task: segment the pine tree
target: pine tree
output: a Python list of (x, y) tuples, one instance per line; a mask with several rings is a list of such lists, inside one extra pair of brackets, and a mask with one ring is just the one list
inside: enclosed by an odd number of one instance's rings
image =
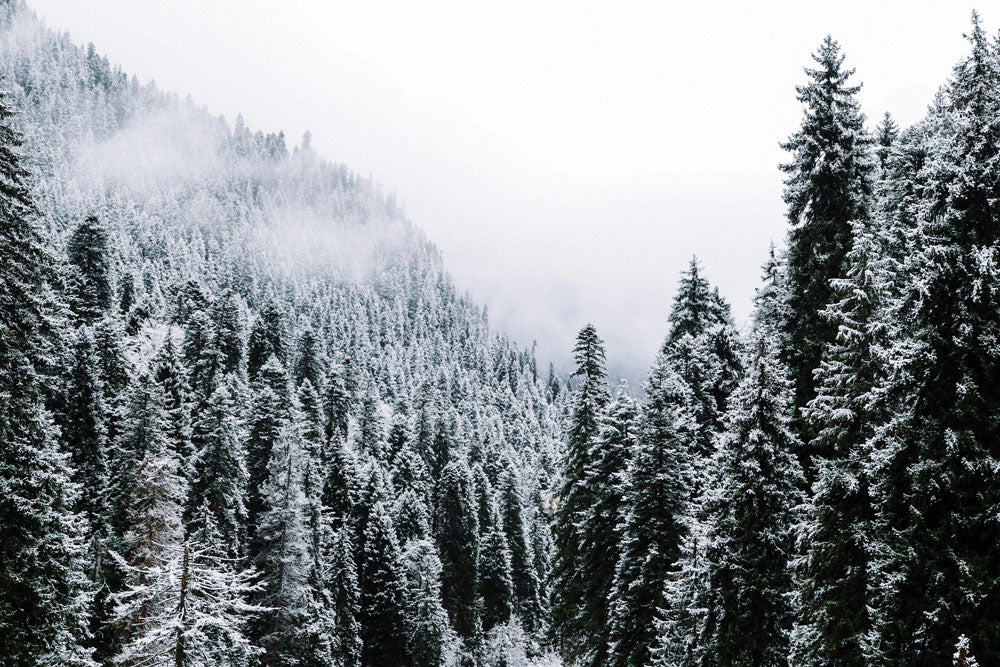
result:
[(533, 555), (524, 512), (524, 505), (519, 488), (517, 474), (509, 457), (499, 480), (499, 508), (501, 522), (506, 540), (510, 550), (512, 580), (516, 612), (525, 630), (532, 631), (539, 627), (542, 621), (543, 612), (541, 606), (539, 581), (533, 565)]
[(708, 520), (708, 555), (709, 610), (704, 651), (715, 664), (788, 665), (788, 638), (793, 616), (788, 597), (793, 584), (788, 563), (793, 551), (793, 510), (801, 501), (802, 473), (795, 454), (799, 444), (791, 429), (792, 394), (785, 370), (777, 358), (774, 341), (759, 333), (754, 340), (749, 372), (733, 396), (733, 403), (714, 463), (713, 477), (703, 505)]
[(107, 514), (107, 494), (109, 483), (107, 436), (104, 421), (103, 387), (98, 372), (98, 362), (91, 333), (85, 328), (79, 331), (72, 351), (73, 355), (62, 400), (62, 413), (59, 420), (64, 446), (70, 454), (75, 473), (75, 480), (81, 489), (78, 509), (86, 518), (90, 526), (91, 533), (97, 541), (107, 536), (105, 522)]
[(326, 417), (325, 435), (328, 442), (336, 436), (341, 440), (346, 440), (348, 428), (348, 418), (352, 405), (351, 396), (347, 385), (346, 372), (343, 366), (335, 364), (328, 369), (324, 393), (324, 409)]
[(256, 534), (260, 516), (264, 509), (263, 487), (268, 477), (268, 468), (273, 448), (287, 416), (284, 407), (284, 402), (271, 387), (262, 381), (258, 381), (251, 386), (252, 400), (248, 416), (248, 430), (246, 446), (246, 460), (248, 479), (247, 487), (248, 491), (247, 499), (248, 533), (250, 537)]
[(92, 322), (100, 318), (111, 308), (113, 296), (107, 231), (95, 216), (89, 216), (72, 231), (67, 246), (67, 256), (74, 269), (71, 305), (75, 314), (85, 322)]
[(403, 551), (406, 585), (406, 622), (409, 654), (414, 665), (446, 665), (447, 650), (454, 634), (449, 625), (447, 613), (441, 602), (441, 564), (432, 541), (419, 539), (410, 542)]
[(594, 502), (586, 482), (591, 440), (597, 435), (599, 415), (609, 400), (606, 384), (605, 355), (604, 345), (593, 325), (588, 324), (578, 334), (574, 352), (577, 368), (573, 375), (581, 383), (573, 395), (569, 428), (563, 470), (563, 480), (559, 495), (554, 527), (555, 539), (551, 618), (552, 632), (560, 651), (567, 661), (577, 659), (584, 649), (581, 643), (586, 635), (580, 623), (580, 611), (587, 601), (587, 584), (582, 580), (580, 570), (581, 544), (577, 526), (582, 515)]
[(138, 664), (160, 660), (159, 656), (172, 653), (175, 646), (174, 617), (176, 606), (173, 593), (180, 574), (177, 555), (184, 547), (182, 512), (186, 489), (178, 464), (167, 443), (162, 402), (154, 392), (143, 406), (145, 414), (135, 420), (143, 425), (142, 450), (135, 452), (134, 470), (129, 488), (121, 555), (116, 559), (125, 572), (125, 589), (113, 595), (115, 624), (123, 628), (121, 645), (115, 661), (121, 664)]
[(220, 371), (225, 374), (240, 373), (245, 355), (244, 342), (244, 318), (240, 303), (234, 293), (230, 290), (224, 290), (215, 301), (211, 310), (215, 346), (219, 359)]
[(478, 590), (481, 600), (481, 623), (483, 632), (487, 632), (495, 626), (509, 622), (513, 611), (513, 585), (510, 553), (505, 536), (498, 525), (481, 538), (480, 555), (478, 566)]
[(362, 660), (363, 665), (391, 667), (403, 666), (411, 664), (407, 646), (405, 595), (405, 583), (401, 558), (389, 514), (381, 503), (375, 503), (365, 530), (364, 557), (362, 563), (360, 588), (361, 594)]
[(192, 420), (186, 370), (173, 340), (173, 336), (168, 335), (163, 346), (154, 361), (155, 374), (154, 379), (162, 387), (167, 421), (167, 434), (172, 448), (181, 466), (182, 473), (190, 480), (191, 470), (194, 463), (194, 450), (192, 442)]
[(195, 423), (193, 440), (196, 453), (187, 506), (189, 520), (196, 523), (208, 513), (212, 517), (213, 529), (217, 533), (222, 556), (231, 559), (243, 557), (246, 544), (246, 512), (245, 501), (247, 474), (242, 447), (243, 433), (231, 388), (227, 382), (215, 390)]
[(838, 301), (827, 308), (824, 315), (838, 324), (837, 339), (828, 346), (816, 375), (817, 395), (808, 405), (805, 414), (817, 435), (809, 445), (816, 477), (809, 502), (798, 528), (799, 556), (795, 559), (797, 622), (792, 641), (792, 659), (797, 665), (822, 664), (865, 665), (864, 644), (869, 628), (869, 555), (873, 515), (868, 474), (869, 446), (879, 424), (885, 423), (886, 411), (881, 392), (887, 377), (883, 352), (888, 346), (885, 315), (886, 282), (879, 252), (879, 240), (873, 223), (855, 222), (852, 248), (846, 258), (848, 266), (846, 278), (833, 282)]
[(864, 129), (864, 117), (855, 98), (861, 87), (849, 85), (855, 70), (844, 68), (844, 57), (837, 42), (828, 35), (813, 57), (818, 67), (804, 69), (809, 82), (796, 88), (799, 101), (805, 106), (802, 126), (782, 147), (791, 153), (791, 161), (780, 167), (787, 175), (784, 195), (791, 227), (788, 238), (787, 269), (788, 319), (785, 324), (788, 337), (786, 355), (795, 386), (797, 408), (801, 408), (815, 396), (812, 371), (818, 367), (823, 350), (835, 337), (837, 327), (820, 316), (821, 311), (834, 300), (829, 281), (844, 275), (844, 258), (850, 247), (852, 221), (868, 217), (872, 184), (871, 140)]
[(320, 343), (311, 329), (307, 327), (301, 335), (297, 360), (294, 369), (293, 377), (297, 385), (308, 379), (314, 387), (321, 387), (325, 384), (324, 369), (326, 365)]
[(478, 625), (476, 605), (477, 594), (476, 589), (478, 558), (478, 526), (472, 476), (467, 464), (461, 458), (448, 463), (442, 473), (436, 507), (437, 522), (436, 537), (442, 564), (442, 600), (454, 628), (461, 637), (468, 639), (475, 635)]
[(343, 667), (359, 667), (361, 663), (362, 644), (360, 623), (361, 605), (357, 568), (353, 554), (351, 531), (346, 527), (342, 527), (336, 534), (332, 544), (332, 552), (329, 559), (328, 578), (326, 585), (333, 604), (334, 616), (337, 622), (338, 639), (336, 656)]
[(252, 537), (251, 552), (254, 567), (261, 573), (262, 588), (256, 599), (257, 603), (267, 608), (253, 628), (253, 634), (264, 651), (260, 660), (263, 665), (294, 664), (300, 657), (299, 631), (307, 622), (310, 593), (308, 583), (309, 565), (308, 536), (305, 513), (305, 500), (301, 486), (301, 435), (296, 425), (287, 422), (280, 429), (269, 458), (266, 479), (261, 490), (262, 507), (256, 534)]
[(190, 315), (184, 337), (183, 346), (183, 354), (186, 366), (189, 370), (189, 384), (195, 404), (201, 409), (215, 390), (221, 378), (222, 370), (222, 355), (217, 345), (213, 322), (205, 311), (197, 310)]
[(72, 468), (68, 457), (58, 450), (57, 433), (44, 404), (49, 379), (43, 375), (56, 342), (50, 282), (54, 275), (52, 258), (44, 248), (34, 221), (35, 208), (28, 189), (28, 174), (20, 163), (21, 136), (11, 127), (12, 113), (5, 95), (0, 92), (0, 248), (0, 301), (3, 305), (3, 324), (0, 328), (0, 535), (0, 653), (10, 665), (56, 664), (90, 665), (90, 651), (86, 649), (89, 599), (85, 574), (84, 521), (75, 512), (78, 490), (71, 480)]
[(665, 587), (674, 570), (686, 532), (685, 519), (690, 498), (691, 458), (693, 436), (696, 426), (690, 407), (693, 400), (686, 384), (673, 368), (668, 357), (661, 353), (651, 368), (646, 390), (648, 401), (643, 410), (639, 440), (626, 470), (624, 490), (625, 517), (620, 525), (620, 553), (609, 598), (608, 665), (624, 667), (647, 664), (656, 638), (655, 619), (659, 609), (666, 607)]
[(892, 148), (899, 136), (899, 130), (898, 126), (891, 116), (889, 112), (886, 112), (875, 133), (876, 155), (878, 159), (879, 168), (881, 175), (887, 172)]
[(882, 665), (935, 664), (949, 661), (954, 638), (964, 633), (975, 640), (977, 658), (985, 664), (1000, 662), (1000, 627), (998, 623), (996, 562), (1000, 562), (1000, 528), (995, 520), (1000, 503), (994, 472), (1000, 453), (1000, 433), (994, 407), (1000, 403), (1000, 361), (994, 341), (1000, 334), (1000, 276), (992, 259), (998, 251), (997, 205), (1000, 188), (1000, 60), (974, 14), (970, 56), (955, 68), (950, 93), (952, 133), (939, 138), (938, 153), (926, 168), (938, 184), (919, 226), (921, 241), (914, 264), (919, 283), (909, 322), (913, 332), (900, 345), (909, 349), (896, 380), (906, 398), (889, 427), (892, 435), (875, 454), (878, 545), (875, 624), (871, 653)]
[(258, 372), (273, 355), (280, 362), (284, 363), (286, 356), (286, 334), (284, 316), (277, 301), (271, 300), (264, 307), (254, 322), (250, 335), (247, 350), (247, 372), (251, 380), (256, 379)]
[(594, 502), (583, 514), (579, 527), (582, 549), (580, 568), (582, 577), (592, 591), (581, 611), (581, 624), (586, 634), (587, 651), (583, 659), (589, 665), (603, 665), (607, 659), (609, 601), (616, 567), (620, 557), (621, 536), (618, 525), (625, 517), (622, 495), (630, 454), (638, 446), (638, 409), (635, 402), (629, 397), (627, 385), (623, 383), (614, 400), (601, 415), (600, 430), (591, 447), (587, 482), (593, 494)]

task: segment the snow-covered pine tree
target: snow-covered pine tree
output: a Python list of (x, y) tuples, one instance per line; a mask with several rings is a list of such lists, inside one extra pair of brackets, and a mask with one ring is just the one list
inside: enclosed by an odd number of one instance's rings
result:
[(136, 426), (130, 429), (133, 443), (141, 440), (141, 447), (134, 450), (133, 471), (129, 482), (120, 555), (115, 559), (124, 572), (124, 589), (113, 594), (114, 622), (120, 629), (120, 646), (114, 660), (118, 664), (166, 664), (173, 655), (177, 642), (177, 617), (182, 563), (178, 556), (184, 549), (183, 505), (187, 489), (176, 458), (168, 445), (162, 396), (154, 383), (151, 388), (137, 391), (146, 398), (141, 404), (144, 414), (132, 416)]
[(844, 275), (844, 258), (850, 247), (851, 222), (867, 218), (873, 184), (872, 177), (871, 140), (864, 128), (864, 117), (855, 98), (860, 88), (849, 83), (854, 70), (844, 68), (844, 57), (837, 42), (828, 35), (813, 56), (817, 68), (806, 68), (807, 83), (796, 87), (798, 99), (804, 106), (802, 125), (782, 147), (791, 154), (791, 161), (780, 166), (786, 177), (784, 197), (791, 226), (786, 257), (788, 310), (785, 326), (788, 338), (784, 354), (795, 384), (796, 408), (802, 408), (815, 396), (813, 370), (818, 367), (825, 346), (836, 338), (836, 326), (819, 315), (834, 300), (829, 281)]
[(232, 559), (244, 557), (246, 547), (246, 508), (245, 504), (247, 473), (243, 450), (244, 435), (231, 384), (227, 382), (218, 387), (209, 398), (207, 405), (198, 415), (194, 426), (193, 443), (196, 452), (187, 503), (187, 518), (195, 527), (209, 512), (222, 556)]
[(599, 435), (593, 439), (589, 455), (590, 465), (587, 472), (587, 481), (595, 501), (583, 514), (580, 520), (579, 531), (581, 542), (581, 575), (592, 591), (581, 610), (581, 623), (588, 636), (588, 649), (581, 659), (581, 664), (597, 666), (605, 664), (608, 650), (609, 603), (615, 572), (621, 553), (621, 535), (619, 525), (625, 517), (623, 492), (625, 488), (625, 476), (630, 457), (637, 447), (639, 431), (638, 406), (628, 393), (628, 386), (623, 381), (614, 399), (601, 414)]
[(54, 274), (54, 261), (44, 246), (34, 219), (36, 210), (27, 186), (29, 176), (20, 162), (21, 135), (12, 128), (12, 112), (6, 94), (0, 92), (0, 247), (0, 300), (3, 304), (3, 324), (0, 328), (0, 535), (0, 654), (13, 665), (53, 664), (90, 665), (90, 652), (86, 647), (90, 596), (84, 571), (86, 522), (75, 512), (78, 490), (71, 480), (73, 474), (69, 456), (59, 451), (58, 434), (44, 404), (51, 378), (44, 375), (56, 344), (54, 299), (50, 287)]
[(661, 351), (651, 368), (646, 387), (647, 401), (642, 410), (639, 438), (626, 470), (623, 493), (625, 516), (620, 525), (621, 545), (609, 602), (608, 665), (623, 667), (648, 664), (658, 631), (655, 622), (659, 610), (666, 606), (665, 593), (667, 581), (672, 577), (686, 531), (685, 519), (690, 505), (691, 455), (696, 427), (691, 408), (693, 399), (687, 384), (674, 369), (668, 355)]
[(480, 607), (481, 628), (486, 633), (497, 625), (505, 624), (510, 620), (513, 610), (513, 587), (510, 551), (498, 517), (490, 531), (480, 538), (477, 589), (481, 602)]
[(997, 622), (998, 581), (994, 564), (1000, 561), (1000, 527), (995, 519), (1000, 507), (1000, 489), (995, 482), (996, 461), (1000, 460), (1000, 430), (995, 414), (1000, 398), (1000, 355), (994, 341), (1000, 337), (1000, 275), (996, 260), (1000, 247), (999, 202), (1000, 191), (1000, 59), (974, 13), (970, 55), (955, 68), (948, 96), (953, 131), (938, 138), (937, 149), (925, 167), (939, 186), (931, 190), (920, 224), (921, 245), (915, 258), (918, 293), (910, 315), (911, 339), (903, 343), (913, 348), (897, 378), (909, 391), (893, 425), (894, 439), (876, 453), (879, 550), (872, 657), (886, 665), (945, 663), (957, 636), (965, 634), (975, 641), (977, 658), (985, 664), (1000, 662), (1000, 626)]
[(381, 503), (376, 503), (371, 509), (365, 532), (364, 556), (361, 567), (361, 612), (362, 664), (374, 667), (397, 667), (411, 664), (406, 627), (406, 590), (402, 559), (388, 512)]
[(285, 317), (281, 306), (277, 300), (271, 299), (265, 305), (254, 322), (251, 331), (247, 348), (247, 368), (249, 379), (255, 380), (259, 371), (273, 355), (280, 363), (285, 364), (287, 348)]
[(67, 247), (67, 257), (73, 269), (70, 279), (70, 304), (75, 315), (83, 322), (93, 322), (101, 318), (111, 308), (113, 295), (111, 277), (107, 230), (96, 216), (89, 216), (71, 232)]
[(835, 301), (825, 310), (825, 316), (838, 325), (837, 339), (828, 345), (816, 374), (816, 395), (803, 413), (817, 435), (809, 444), (815, 476), (809, 500), (796, 530), (798, 537), (797, 555), (794, 561), (797, 622), (792, 637), (792, 663), (799, 665), (865, 665), (864, 642), (869, 630), (869, 579), (873, 513), (869, 475), (870, 443), (880, 425), (885, 423), (887, 410), (882, 394), (888, 375), (885, 363), (888, 340), (886, 303), (887, 287), (884, 264), (880, 257), (880, 230), (874, 220), (854, 221), (852, 247), (846, 257), (847, 277), (833, 281)]
[(154, 379), (162, 387), (167, 421), (167, 433), (172, 448), (176, 455), (183, 474), (190, 480), (194, 463), (194, 450), (192, 442), (192, 422), (189, 386), (187, 380), (187, 372), (172, 335), (168, 333), (165, 342), (153, 361)]
[(293, 422), (282, 425), (270, 454), (266, 480), (261, 490), (262, 508), (256, 533), (251, 539), (250, 553), (254, 567), (260, 572), (262, 586), (255, 599), (256, 603), (267, 609), (252, 627), (254, 638), (264, 650), (260, 660), (263, 665), (296, 664), (313, 646), (302, 633), (309, 628), (311, 594), (309, 578), (310, 561), (308, 528), (306, 524), (305, 499), (302, 489), (301, 432), (299, 425)]
[(479, 624), (477, 610), (477, 578), (479, 554), (478, 525), (472, 475), (464, 460), (457, 459), (448, 463), (442, 471), (436, 507), (437, 527), (435, 535), (442, 564), (442, 600), (455, 631), (464, 639), (475, 637)]
[(499, 480), (499, 511), (504, 534), (511, 553), (511, 570), (516, 613), (522, 625), (527, 631), (532, 632), (541, 626), (543, 619), (540, 584), (532, 562), (534, 558), (519, 483), (518, 474), (511, 457), (505, 458), (505, 466)]
[(754, 336), (747, 375), (734, 393), (702, 508), (707, 520), (708, 608), (704, 652), (711, 664), (776, 666), (788, 664), (788, 638), (793, 618), (789, 595), (793, 586), (789, 562), (794, 548), (794, 509), (803, 501), (800, 489), (804, 482), (796, 455), (800, 445), (791, 428), (792, 394), (785, 368), (778, 359), (775, 341), (763, 332)]
[(576, 369), (573, 374), (579, 384), (572, 396), (566, 447), (562, 469), (562, 485), (559, 493), (554, 524), (554, 551), (551, 577), (552, 581), (551, 631), (557, 647), (567, 661), (575, 660), (586, 651), (589, 636), (581, 625), (581, 609), (586, 606), (588, 586), (582, 578), (581, 567), (582, 547), (577, 526), (582, 516), (594, 503), (586, 481), (591, 441), (598, 433), (600, 414), (610, 399), (606, 384), (605, 347), (593, 324), (588, 324), (578, 333), (574, 350)]
[(454, 632), (449, 625), (447, 613), (441, 602), (441, 566), (434, 543), (426, 538), (408, 542), (402, 554), (406, 584), (406, 620), (408, 651), (413, 665), (426, 666), (444, 665), (455, 639)]
[(337, 631), (336, 658), (343, 667), (359, 667), (361, 663), (362, 646), (360, 617), (361, 613), (361, 595), (358, 580), (358, 569), (353, 555), (352, 532), (348, 527), (340, 527), (333, 540), (330, 554), (327, 559), (328, 564), (326, 588), (332, 602)]

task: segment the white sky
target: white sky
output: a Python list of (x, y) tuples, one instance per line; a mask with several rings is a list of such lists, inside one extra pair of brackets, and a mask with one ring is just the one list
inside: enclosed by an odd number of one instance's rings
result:
[[(840, 41), (864, 88), (860, 99), (873, 126), (888, 109), (903, 126), (921, 118), (932, 95), (963, 53), (972, 5), (959, 1), (715, 2), (561, 2), (510, 0), (506, 2), (389, 2), (374, 0), (27, 0), (51, 27), (69, 31), (78, 43), (93, 42), (114, 64), (233, 119), (240, 111), (253, 129), (285, 130), (291, 147), (308, 128), (319, 152), (381, 182), (402, 201), (408, 214), (437, 243), (456, 282), (490, 307), (492, 322), (525, 344), (539, 340), (540, 362), (552, 358), (565, 365), (576, 329), (592, 320), (608, 343), (611, 370), (640, 379), (663, 336), (678, 273), (696, 253), (741, 319), (746, 317), (770, 238), (784, 239), (779, 145), (801, 120), (794, 89), (811, 54), (828, 31)], [(1000, 24), (1000, 9), (983, 8), (987, 27)]]

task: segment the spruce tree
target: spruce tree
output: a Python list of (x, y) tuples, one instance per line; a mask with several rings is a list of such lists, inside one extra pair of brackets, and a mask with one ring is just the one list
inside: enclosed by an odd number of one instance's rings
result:
[(1000, 189), (1000, 63), (975, 14), (969, 38), (973, 52), (955, 68), (949, 95), (952, 132), (939, 138), (938, 153), (926, 168), (938, 184), (918, 228), (922, 242), (914, 261), (920, 286), (908, 320), (912, 329), (895, 386), (903, 388), (906, 397), (889, 427), (893, 435), (875, 452), (878, 542), (875, 625), (871, 653), (881, 664), (936, 664), (948, 661), (955, 638), (965, 633), (976, 642), (976, 657), (984, 664), (1000, 662), (1000, 610), (995, 563), (1000, 562), (1000, 528), (995, 520), (1000, 503), (994, 472), (1000, 455), (1000, 433), (994, 407), (1000, 403), (1000, 357), (994, 342), (1000, 335), (1000, 275), (993, 260), (1000, 242), (997, 224)]
[(191, 470), (194, 463), (194, 450), (192, 442), (192, 421), (189, 388), (186, 369), (171, 335), (168, 335), (154, 362), (154, 379), (162, 387), (167, 421), (167, 433), (171, 446), (181, 466), (182, 473), (190, 480)]
[(478, 526), (472, 476), (468, 466), (463, 460), (459, 459), (447, 463), (442, 473), (436, 507), (436, 537), (442, 564), (442, 600), (455, 630), (461, 637), (468, 639), (474, 636), (478, 629), (476, 584), (479, 553), (478, 544)]
[(253, 628), (253, 635), (264, 650), (260, 660), (263, 665), (282, 665), (299, 661), (301, 645), (299, 631), (307, 623), (310, 594), (308, 587), (309, 562), (308, 537), (305, 513), (305, 500), (301, 486), (301, 435), (295, 424), (286, 423), (280, 429), (269, 458), (266, 479), (261, 490), (262, 508), (250, 551), (254, 566), (261, 574), (262, 587), (256, 598), (257, 603), (267, 608)]
[(89, 216), (72, 231), (67, 246), (67, 256), (73, 267), (71, 305), (75, 314), (85, 322), (92, 322), (102, 317), (111, 308), (113, 295), (107, 231), (95, 216)]
[(36, 211), (28, 187), (28, 175), (20, 162), (21, 137), (11, 126), (12, 113), (5, 94), (0, 93), (0, 247), (0, 300), (3, 304), (3, 324), (0, 328), (0, 535), (0, 653), (10, 665), (58, 664), (91, 665), (87, 634), (89, 593), (83, 569), (85, 524), (76, 511), (78, 489), (71, 479), (72, 469), (68, 456), (59, 451), (56, 430), (44, 403), (50, 378), (44, 376), (46, 359), (57, 344), (50, 282), (54, 276), (53, 260), (44, 247), (34, 220)]
[(639, 440), (626, 469), (623, 493), (626, 514), (620, 525), (620, 554), (616, 567), (609, 602), (608, 641), (608, 665), (627, 667), (647, 664), (656, 638), (655, 620), (659, 609), (666, 607), (665, 587), (674, 570), (686, 532), (685, 520), (691, 493), (691, 455), (696, 427), (691, 408), (693, 400), (686, 383), (674, 369), (668, 356), (662, 352), (652, 366), (646, 388), (647, 402), (642, 413)]
[(593, 325), (588, 324), (578, 334), (573, 354), (577, 365), (573, 378), (579, 378), (579, 385), (572, 397), (571, 411), (563, 469), (563, 481), (559, 494), (554, 526), (555, 548), (553, 567), (551, 626), (556, 643), (565, 659), (574, 661), (584, 650), (585, 632), (580, 622), (582, 607), (586, 604), (588, 587), (581, 574), (581, 542), (577, 526), (583, 515), (593, 504), (593, 498), (586, 481), (591, 441), (598, 433), (600, 414), (609, 400), (606, 379), (604, 345)]
[(256, 379), (258, 372), (271, 357), (275, 357), (283, 364), (286, 359), (286, 331), (283, 313), (277, 301), (272, 300), (267, 302), (254, 322), (249, 338), (247, 349), (247, 372), (251, 380)]
[(398, 667), (412, 664), (407, 647), (405, 596), (405, 581), (401, 556), (388, 512), (380, 502), (371, 509), (370, 519), (366, 522), (364, 554), (361, 569), (361, 600), (362, 664), (374, 667)]
[(792, 395), (785, 370), (777, 358), (774, 341), (762, 334), (755, 337), (748, 373), (733, 396), (732, 406), (714, 463), (711, 484), (703, 502), (708, 524), (707, 548), (708, 564), (708, 617), (704, 650), (712, 664), (788, 665), (788, 638), (793, 616), (789, 596), (793, 584), (788, 563), (793, 551), (794, 509), (800, 504), (803, 479), (796, 455), (799, 444), (791, 429)]
[(582, 578), (586, 581), (591, 592), (581, 611), (581, 624), (586, 634), (587, 651), (582, 659), (582, 664), (601, 665), (607, 661), (609, 618), (609, 601), (616, 569), (621, 553), (621, 537), (618, 524), (625, 518), (623, 491), (625, 487), (625, 476), (631, 454), (638, 445), (639, 425), (637, 404), (629, 397), (627, 386), (623, 383), (613, 401), (601, 415), (600, 432), (591, 445), (588, 481), (595, 501), (583, 514), (579, 527), (582, 549), (580, 568)]
[(796, 87), (798, 99), (804, 106), (802, 125), (782, 147), (791, 154), (791, 160), (780, 167), (786, 175), (784, 198), (791, 227), (788, 238), (787, 261), (788, 318), (785, 324), (788, 339), (785, 354), (795, 386), (795, 408), (802, 408), (815, 396), (813, 372), (819, 365), (823, 350), (836, 336), (836, 326), (822, 317), (821, 313), (834, 299), (829, 281), (844, 275), (844, 258), (850, 247), (852, 221), (865, 219), (869, 214), (872, 180), (871, 140), (864, 128), (864, 118), (855, 99), (860, 87), (849, 84), (855, 70), (844, 68), (844, 57), (837, 42), (828, 35), (813, 56), (817, 68), (806, 68), (807, 83)]
[(481, 611), (480, 615), (482, 630), (486, 633), (495, 626), (508, 623), (513, 612), (513, 584), (510, 552), (503, 531), (498, 525), (481, 538), (477, 588), (481, 601)]
[(78, 332), (72, 351), (72, 359), (62, 398), (62, 408), (59, 420), (64, 446), (70, 454), (74, 469), (74, 478), (81, 489), (78, 509), (87, 519), (94, 539), (99, 540), (106, 538), (107, 496), (109, 485), (108, 452), (102, 382), (98, 374), (99, 366), (92, 335), (88, 329), (84, 328)]
[(211, 515), (214, 532), (218, 533), (217, 541), (225, 558), (238, 559), (245, 555), (246, 539), (246, 512), (245, 501), (247, 473), (242, 446), (243, 430), (230, 386), (227, 382), (215, 390), (195, 423), (193, 441), (196, 452), (187, 505), (187, 517), (196, 525), (207, 513)]
[(888, 344), (885, 305), (887, 293), (884, 264), (879, 255), (880, 243), (874, 222), (855, 222), (852, 247), (846, 258), (848, 266), (846, 277), (833, 283), (838, 300), (827, 308), (824, 315), (838, 324), (837, 339), (827, 347), (816, 375), (817, 395), (808, 405), (805, 414), (817, 435), (810, 444), (816, 478), (798, 530), (798, 555), (795, 560), (797, 621), (792, 640), (792, 660), (799, 665), (822, 664), (865, 665), (864, 644), (869, 629), (869, 579), (873, 513), (868, 466), (870, 444), (879, 425), (886, 421), (886, 407), (881, 394), (889, 372), (883, 365)]
[(403, 553), (406, 585), (406, 622), (409, 654), (414, 665), (446, 665), (447, 650), (454, 634), (448, 623), (448, 616), (441, 602), (441, 564), (434, 545), (430, 540), (420, 539), (409, 542)]
[(343, 667), (359, 667), (361, 663), (361, 629), (360, 622), (361, 606), (358, 572), (354, 556), (351, 531), (346, 527), (342, 527), (336, 534), (332, 544), (332, 551), (329, 557), (328, 577), (326, 587), (332, 602), (338, 637), (336, 657)]
[(499, 487), (499, 509), (501, 522), (506, 540), (510, 550), (512, 580), (516, 612), (524, 628), (529, 631), (537, 629), (542, 622), (541, 594), (539, 580), (533, 565), (533, 555), (517, 474), (509, 458), (500, 478)]

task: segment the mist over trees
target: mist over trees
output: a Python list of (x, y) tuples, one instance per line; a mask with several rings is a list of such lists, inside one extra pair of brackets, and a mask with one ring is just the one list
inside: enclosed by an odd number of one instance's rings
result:
[(857, 102), (858, 82), (835, 39), (824, 39), (797, 90), (804, 121), (784, 145), (789, 236), (765, 258), (751, 322), (742, 330), (696, 257), (682, 270), (661, 346), (640, 389), (607, 377), (604, 342), (592, 324), (580, 329), (570, 378), (540, 372), (533, 352), (492, 331), (484, 311), (454, 287), (437, 251), (377, 184), (317, 155), (307, 133), (298, 144), (227, 121), (121, 72), (98, 53), (44, 27), (21, 1), (0, 3), (0, 533), (0, 654), (4, 665), (469, 666), (987, 665), (1000, 663), (1000, 426), (1000, 269), (1000, 47), (973, 16), (969, 50), (916, 125), (900, 129), (888, 114), (872, 129)]

